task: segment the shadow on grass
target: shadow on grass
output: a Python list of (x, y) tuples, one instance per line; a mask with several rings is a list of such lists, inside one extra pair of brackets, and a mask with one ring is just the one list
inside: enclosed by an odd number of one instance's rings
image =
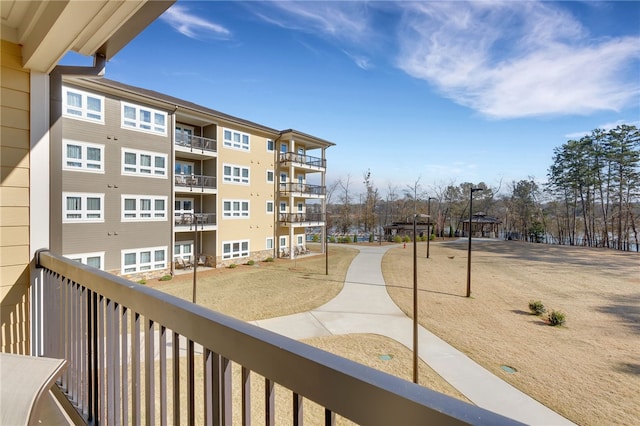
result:
[(620, 372), (628, 374), (640, 375), (640, 364), (628, 363), (621, 363), (617, 368)]
[(617, 295), (609, 298), (610, 303), (596, 308), (597, 311), (617, 317), (622, 323), (626, 327), (636, 334), (640, 334), (640, 293), (630, 295)]
[(536, 316), (530, 312), (517, 309), (513, 309), (515, 310), (511, 310), (511, 312), (519, 315), (530, 316)]

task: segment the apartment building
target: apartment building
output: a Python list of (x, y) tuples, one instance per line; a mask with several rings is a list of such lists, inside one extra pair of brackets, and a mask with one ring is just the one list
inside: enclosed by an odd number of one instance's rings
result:
[(51, 249), (68, 257), (133, 280), (156, 277), (172, 272), (193, 262), (214, 267), (278, 257), (294, 257), (306, 251), (306, 228), (321, 228), (324, 236), (326, 151), (333, 143), (291, 129), (280, 131), (156, 92), (134, 87), (103, 78), (69, 77), (62, 75), (58, 96), (52, 95), (52, 121), (61, 124), (52, 128), (51, 155)]

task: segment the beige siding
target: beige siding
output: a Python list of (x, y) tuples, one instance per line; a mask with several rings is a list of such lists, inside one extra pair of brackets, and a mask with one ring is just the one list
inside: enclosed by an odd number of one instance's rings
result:
[(2, 40), (0, 59), (0, 215), (0, 321), (1, 326), (0, 351), (26, 354), (29, 350), (29, 307), (28, 303), (29, 275), (29, 120), (29, 104), (30, 76), (29, 71), (21, 68), (21, 49), (19, 45)]

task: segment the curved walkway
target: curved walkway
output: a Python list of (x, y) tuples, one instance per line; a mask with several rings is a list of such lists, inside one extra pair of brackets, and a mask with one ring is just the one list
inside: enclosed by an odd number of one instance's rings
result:
[[(352, 262), (348, 270), (343, 289), (334, 299), (312, 311), (251, 322), (261, 327), (298, 340), (312, 337), (359, 333), (367, 333), (383, 335), (393, 339), (413, 349), (412, 321), (394, 303), (387, 292), (381, 268), (382, 258), (386, 251), (395, 246), (359, 246), (359, 253)], [(478, 406), (527, 424), (546, 425), (569, 425), (573, 423), (502, 380), (421, 326), (418, 335), (418, 356), (442, 377), (471, 401)]]

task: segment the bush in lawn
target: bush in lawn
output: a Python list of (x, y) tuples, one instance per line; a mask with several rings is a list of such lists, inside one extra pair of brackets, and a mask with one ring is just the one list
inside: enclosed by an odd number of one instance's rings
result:
[(402, 242), (411, 242), (411, 238), (407, 235), (406, 235), (402, 238)]
[(353, 238), (353, 242), (356, 243), (358, 242), (357, 237), (358, 236), (354, 234)]
[(369, 235), (369, 240), (370, 244), (372, 242), (374, 242), (374, 234), (372, 233), (370, 234)]
[(160, 278), (159, 277), (159, 281), (168, 281), (172, 279), (172, 276), (168, 274), (166, 275), (165, 275)]
[(566, 318), (565, 314), (559, 311), (552, 310), (548, 315), (548, 320), (550, 325), (553, 326), (560, 326), (564, 324), (566, 320)]
[(402, 238), (398, 235), (396, 235), (393, 240), (396, 243), (400, 243), (402, 242)]
[(246, 264), (246, 265), (251, 266), (252, 266), (256, 263), (255, 262), (254, 260), (249, 260)]
[(536, 301), (531, 300), (530, 302), (529, 300), (529, 308), (533, 314), (538, 315), (538, 316), (543, 314), (543, 313), (547, 311), (542, 302), (538, 300)]
[(312, 241), (315, 243), (319, 242), (320, 237), (319, 236), (318, 234), (313, 234)]
[(237, 265), (235, 264), (231, 264), (227, 266), (229, 267), (228, 268), (232, 269), (237, 267)]
[(145, 279), (141, 279), (136, 282), (139, 284), (144, 285), (146, 284), (146, 280)]
[(269, 257), (264, 260), (266, 262), (274, 262), (274, 258), (273, 257)]

